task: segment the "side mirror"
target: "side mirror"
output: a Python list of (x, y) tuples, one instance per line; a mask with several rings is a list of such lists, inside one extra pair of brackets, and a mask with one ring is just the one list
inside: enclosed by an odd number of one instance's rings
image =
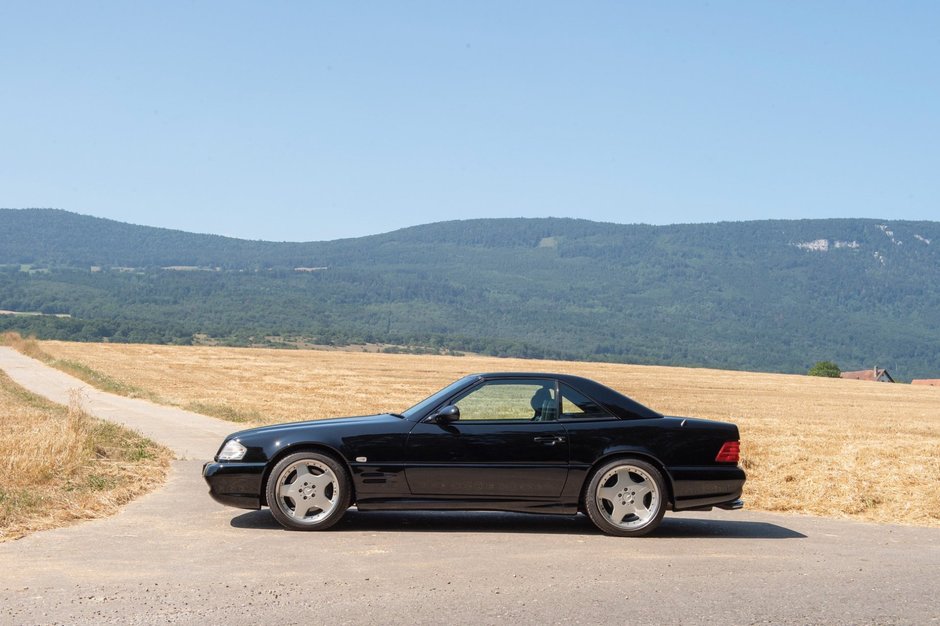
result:
[(447, 423), (459, 420), (460, 418), (460, 409), (455, 405), (448, 405), (443, 407), (438, 411), (429, 417), (427, 421), (437, 423)]

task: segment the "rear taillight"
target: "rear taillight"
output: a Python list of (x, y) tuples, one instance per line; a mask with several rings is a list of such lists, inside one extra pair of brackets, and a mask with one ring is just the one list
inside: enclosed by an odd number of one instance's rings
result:
[(740, 445), (738, 441), (728, 441), (723, 444), (715, 459), (716, 462), (736, 463), (739, 461), (740, 449)]

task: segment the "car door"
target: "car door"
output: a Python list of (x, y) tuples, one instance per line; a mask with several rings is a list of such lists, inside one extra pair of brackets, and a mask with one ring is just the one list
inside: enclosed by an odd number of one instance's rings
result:
[(568, 470), (568, 442), (566, 430), (557, 420), (558, 412), (557, 382), (552, 379), (524, 378), (501, 378), (487, 380), (447, 401), (460, 409), (459, 420), (417, 423), (411, 432), (406, 443), (406, 476), (412, 494), (427, 496), (524, 497), (558, 497), (564, 487)]

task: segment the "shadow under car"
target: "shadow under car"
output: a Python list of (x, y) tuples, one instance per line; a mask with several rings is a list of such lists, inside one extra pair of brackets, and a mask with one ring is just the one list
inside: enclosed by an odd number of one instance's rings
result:
[[(482, 533), (537, 533), (603, 536), (584, 515), (566, 516), (495, 512), (391, 511), (360, 512), (352, 507), (337, 525), (324, 532), (433, 532), (438, 533), (459, 532)], [(801, 533), (773, 523), (754, 521), (690, 518), (680, 515), (665, 517), (661, 525), (649, 538), (793, 539), (807, 537)], [(285, 531), (267, 509), (242, 513), (232, 518), (230, 526), (241, 529), (270, 530)]]

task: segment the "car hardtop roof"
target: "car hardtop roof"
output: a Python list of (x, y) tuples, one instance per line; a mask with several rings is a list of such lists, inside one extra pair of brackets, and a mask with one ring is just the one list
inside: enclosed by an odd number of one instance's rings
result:
[(529, 378), (537, 379), (544, 378), (556, 379), (587, 395), (597, 402), (601, 403), (609, 410), (622, 417), (633, 418), (659, 418), (661, 414), (610, 388), (591, 379), (575, 375), (545, 372), (490, 372), (471, 374), (466, 378), (493, 379)]
[(526, 372), (524, 371), (510, 372), (483, 372), (470, 374), (470, 376), (490, 379), (491, 378), (555, 378), (561, 380), (584, 381), (596, 382), (583, 377), (567, 374), (548, 372)]

